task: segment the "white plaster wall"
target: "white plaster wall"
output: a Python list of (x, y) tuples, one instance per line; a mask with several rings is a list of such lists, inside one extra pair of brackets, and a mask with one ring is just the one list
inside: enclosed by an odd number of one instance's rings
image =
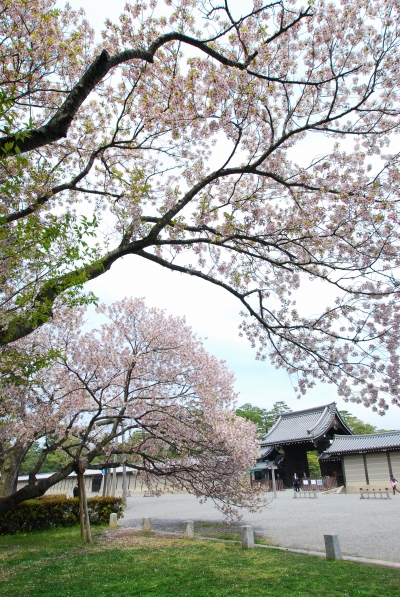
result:
[(344, 456), (344, 464), (346, 484), (346, 488), (350, 486), (357, 486), (357, 491), (361, 486), (366, 486), (366, 482), (364, 466), (363, 457), (361, 454), (356, 454), (354, 455), (348, 455)]
[(400, 481), (400, 451), (396, 452), (390, 452), (390, 457), (392, 466), (392, 470), (394, 477)]
[(380, 452), (378, 453), (372, 453), (366, 455), (368, 475), (369, 477), (369, 485), (376, 489), (383, 489), (386, 487), (390, 487), (389, 482), (389, 469), (387, 457), (387, 452)]

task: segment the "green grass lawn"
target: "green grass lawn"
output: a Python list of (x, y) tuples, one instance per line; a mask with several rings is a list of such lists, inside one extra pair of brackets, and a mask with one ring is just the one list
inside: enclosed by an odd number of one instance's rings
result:
[[(227, 540), (241, 541), (240, 528), (241, 523), (237, 524), (229, 524), (216, 522), (195, 522), (195, 532), (197, 536), (209, 537)], [(254, 540), (256, 544), (270, 545), (270, 543), (258, 533), (254, 531)]]
[(254, 597), (340, 597), (345, 596), (400, 597), (400, 572), (396, 570), (346, 562), (328, 561), (320, 558), (267, 549), (241, 550), (240, 545), (149, 536), (122, 530), (116, 533), (94, 528), (94, 545), (81, 544), (78, 527), (0, 537), (0, 596), (5, 597), (176, 597), (182, 596), (197, 597), (243, 596)]

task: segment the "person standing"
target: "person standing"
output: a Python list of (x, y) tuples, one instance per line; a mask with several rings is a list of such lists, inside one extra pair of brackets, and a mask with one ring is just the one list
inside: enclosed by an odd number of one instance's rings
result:
[(299, 488), (300, 483), (299, 478), (297, 475), (297, 473), (294, 473), (293, 479), (293, 483), (295, 492), (299, 492), (300, 490), (300, 486)]

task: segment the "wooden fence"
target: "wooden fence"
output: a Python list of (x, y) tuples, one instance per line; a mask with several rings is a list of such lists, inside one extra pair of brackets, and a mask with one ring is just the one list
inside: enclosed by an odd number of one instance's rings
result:
[[(273, 483), (271, 479), (267, 479), (263, 478), (265, 479), (255, 480), (251, 479), (251, 486), (256, 488), (257, 487), (262, 487), (264, 491), (273, 491)], [(285, 489), (283, 480), (281, 479), (280, 479), (275, 481), (277, 491), (281, 491)]]
[[(327, 477), (310, 477), (306, 479), (302, 478), (300, 480), (300, 489), (307, 491), (322, 491), (337, 488), (337, 478), (335, 477), (325, 476)], [(251, 479), (251, 487), (262, 487), (266, 491), (273, 491), (272, 479), (263, 479), (256, 480)], [(281, 491), (285, 489), (284, 481), (280, 479), (276, 481), (276, 490)], [(292, 487), (292, 485), (288, 485), (285, 487)]]

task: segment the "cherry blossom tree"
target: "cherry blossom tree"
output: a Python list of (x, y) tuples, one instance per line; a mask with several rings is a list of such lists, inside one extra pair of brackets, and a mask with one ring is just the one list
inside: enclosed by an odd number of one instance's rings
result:
[[(82, 12), (55, 8), (54, 0), (3, 0), (0, 17), (2, 153), (1, 160), (1, 344), (7, 354), (9, 344), (31, 333), (51, 317), (55, 302), (69, 306), (93, 299), (84, 295), (84, 283), (106, 273), (116, 260), (131, 254), (218, 286), (235, 296), (244, 312), (242, 331), (258, 349), (258, 358), (267, 358), (293, 375), (299, 396), (318, 380), (336, 384), (340, 395), (384, 413), (390, 402), (399, 405), (398, 229), (399, 155), (395, 145), (399, 128), (399, 0), (342, 0), (336, 3), (312, 0), (304, 7), (295, 0), (254, 1), (248, 13), (238, 17), (226, 0), (132, 1), (116, 23), (107, 21), (100, 46), (94, 44), (92, 31)], [(295, 295), (304, 279), (331, 289), (329, 304), (314, 316), (305, 316), (295, 305)], [(306, 160), (312, 142), (313, 156)]]
[[(149, 489), (156, 492), (154, 478), (168, 478), (170, 487), (184, 489), (200, 497), (213, 499), (226, 515), (232, 515), (238, 506), (255, 507), (260, 497), (249, 487), (247, 472), (259, 455), (255, 425), (235, 415), (235, 398), (232, 373), (220, 362), (206, 353), (200, 342), (181, 318), (166, 316), (162, 311), (146, 308), (142, 299), (126, 299), (107, 307), (103, 305), (98, 310), (106, 320), (98, 329), (88, 332), (82, 330), (80, 319), (67, 310), (59, 320), (45, 326), (20, 343), (27, 345), (32, 342), (46, 354), (52, 349), (59, 352), (53, 363), (35, 373), (30, 384), (9, 386), (9, 393), (1, 405), (2, 424), (0, 428), (2, 444), (10, 443), (9, 452), (17, 455), (16, 447), (25, 452), (34, 440), (41, 439), (43, 447), (39, 460), (30, 473), (30, 484), (16, 492), (12, 490), (12, 472), (18, 475), (18, 467), (5, 475), (10, 495), (6, 495), (6, 482), (0, 502), (0, 511), (4, 512), (24, 500), (41, 495), (49, 488), (72, 471), (78, 458), (85, 455), (90, 463), (98, 456), (102, 462), (98, 467), (112, 466), (114, 454), (122, 455), (128, 465), (136, 469)], [(48, 454), (60, 449), (70, 458), (62, 470), (43, 480), (36, 480), (35, 476)]]

